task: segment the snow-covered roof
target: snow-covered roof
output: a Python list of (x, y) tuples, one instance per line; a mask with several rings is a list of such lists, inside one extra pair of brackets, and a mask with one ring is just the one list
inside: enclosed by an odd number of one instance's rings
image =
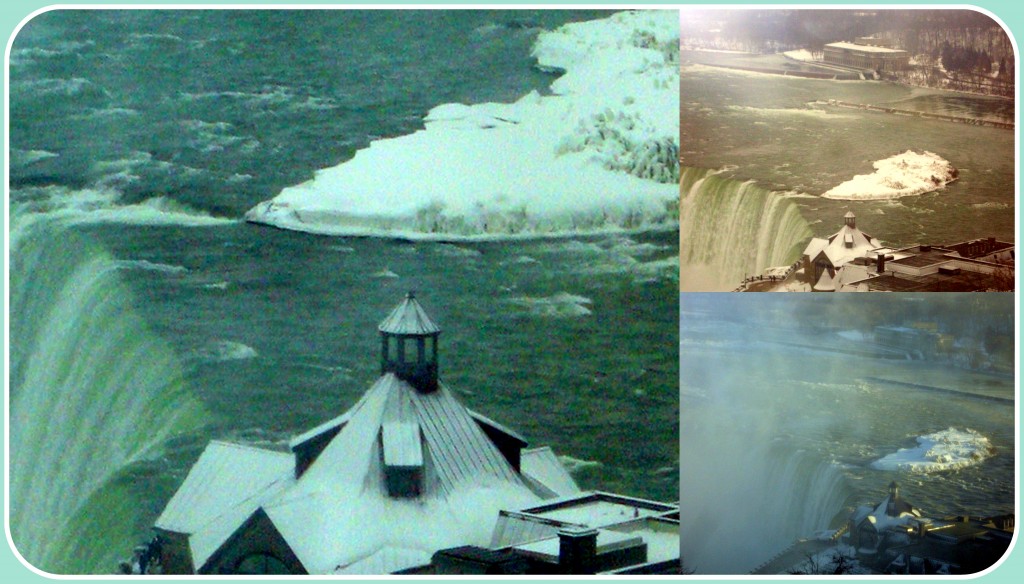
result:
[(385, 320), (380, 323), (378, 330), (383, 333), (406, 335), (429, 335), (441, 332), (440, 327), (433, 322), (411, 292), (406, 297), (390, 314)]
[(847, 263), (838, 271), (836, 281), (834, 285), (836, 290), (845, 291), (851, 291), (856, 288), (858, 284), (867, 279), (873, 276), (868, 267), (851, 263)]
[(835, 291), (835, 286), (834, 281), (828, 270), (824, 270), (818, 281), (813, 288), (816, 291)]
[(577, 484), (556, 456), (549, 446), (521, 451), (521, 473), (527, 478), (537, 482), (551, 492), (553, 496), (567, 496), (577, 494), (581, 491)]
[(213, 440), (206, 448), (188, 474), (183, 484), (171, 499), (155, 523), (156, 528), (179, 533), (193, 533), (226, 509), (248, 500), (291, 472), (293, 461), (292, 456), (286, 453), (271, 451)]
[(289, 447), (294, 450), (298, 446), (328, 432), (333, 431), (344, 425), (350, 417), (353, 410), (349, 410), (343, 414), (320, 424), (292, 438), (289, 442)]
[[(211, 442), (157, 522), (159, 529), (188, 534), (194, 566), (199, 570), (255, 513), (263, 513), (304, 567), (311, 574), (387, 573), (427, 563), (435, 550), (462, 545), (488, 545), (500, 510), (528, 508), (541, 501), (485, 434), (480, 418), (501, 429), (495, 422), (469, 412), (444, 385), (426, 395), (391, 373), (382, 375), (350, 411), (299, 437), (308, 440), (334, 428), (340, 429), (299, 479), (295, 479), (293, 455), (221, 442)], [(537, 449), (524, 455), (527, 482), (543, 482), (553, 494), (578, 488), (549, 449)], [(422, 480), (418, 497), (391, 497), (387, 487), (384, 465), (421, 468)]]
[(467, 409), (467, 410), (470, 415), (478, 424), (482, 424), (491, 428), (522, 443), (523, 447), (528, 444), (527, 440), (521, 435), (515, 431), (478, 412)]
[[(343, 428), (295, 484), (264, 505), (265, 512), (309, 573), (328, 573), (368, 557), (387, 546), (420, 550), (427, 553), (455, 545), (486, 544), (499, 510), (531, 504), (538, 500), (472, 417), (443, 384), (437, 391), (423, 394), (393, 374), (385, 374), (370, 388)], [(382, 456), (407, 463), (422, 462), (423, 470), (419, 497), (389, 498), (382, 466)]]
[(803, 253), (803, 255), (809, 257), (812, 261), (828, 244), (828, 240), (823, 238), (813, 238), (808, 244)]
[(492, 535), (490, 543), (491, 549), (497, 549), (543, 539), (557, 535), (557, 531), (561, 524), (557, 522), (544, 522), (538, 521), (526, 515), (516, 512), (502, 511), (499, 516)]
[(857, 228), (844, 225), (838, 232), (829, 238), (828, 245), (822, 249), (834, 267), (839, 267), (858, 257), (863, 257), (881, 245), (878, 241)]
[(647, 500), (601, 492), (582, 492), (543, 502), (539, 505), (514, 511), (501, 511), (491, 542), (491, 549), (518, 545), (555, 536), (561, 527), (608, 528), (614, 526), (631, 525), (653, 518), (659, 518), (673, 511), (679, 511), (677, 506)]
[[(604, 529), (598, 529), (596, 543), (596, 553), (601, 554), (629, 547), (637, 546), (643, 543), (643, 538), (637, 535)], [(559, 559), (560, 539), (556, 536), (541, 540), (522, 544), (514, 547), (520, 552), (553, 563), (557, 563)]]
[(380, 575), (393, 573), (397, 571), (431, 563), (432, 554), (422, 550), (389, 546), (384, 547), (370, 555), (345, 566), (338, 567), (333, 573), (339, 575)]
[(293, 481), (293, 457), (289, 454), (216, 441), (212, 441), (207, 447), (190, 471), (182, 485), (169, 502), (155, 524), (155, 528), (178, 533), (188, 534), (194, 565), (198, 570), (235, 529), (257, 509), (261, 501)]
[(385, 465), (400, 467), (419, 467), (423, 466), (422, 442), (419, 423), (415, 422), (395, 421), (397, 422), (384, 422), (381, 427), (381, 439), (383, 450), (383, 458)]

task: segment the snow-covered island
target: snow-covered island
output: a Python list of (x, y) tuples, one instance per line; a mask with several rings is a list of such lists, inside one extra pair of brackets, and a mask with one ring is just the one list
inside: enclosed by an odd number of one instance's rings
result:
[(822, 198), (849, 200), (873, 200), (892, 199), (940, 190), (958, 177), (958, 170), (948, 161), (933, 153), (925, 151), (920, 153), (908, 149), (906, 152), (872, 163), (875, 170), (873, 174), (858, 175), (822, 194)]
[(678, 223), (679, 129), (678, 13), (674, 11), (634, 11), (615, 14), (607, 19), (571, 24), (540, 34), (532, 52), (540, 69), (565, 73), (551, 84), (551, 95), (527, 94), (514, 103), (446, 104), (433, 108), (425, 119), (425, 128), (410, 135), (376, 141), (342, 164), (318, 171), (312, 180), (283, 190), (279, 195), (252, 208), (246, 220), (294, 230), (326, 234), (396, 236), (417, 239), (477, 239), (640, 230), (674, 226)]
[(905, 471), (924, 473), (958, 469), (977, 464), (994, 454), (994, 449), (989, 439), (974, 430), (969, 429), (961, 430), (952, 428), (918, 437), (918, 447), (901, 449), (872, 463), (871, 467), (878, 470)]

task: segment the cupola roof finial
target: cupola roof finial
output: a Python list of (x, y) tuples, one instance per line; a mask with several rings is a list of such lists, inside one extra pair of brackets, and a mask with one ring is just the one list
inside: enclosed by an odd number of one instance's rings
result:
[(440, 333), (441, 329), (427, 314), (415, 297), (415, 291), (410, 290), (400, 304), (396, 306), (385, 320), (380, 323), (378, 330), (382, 333), (398, 335), (427, 336)]

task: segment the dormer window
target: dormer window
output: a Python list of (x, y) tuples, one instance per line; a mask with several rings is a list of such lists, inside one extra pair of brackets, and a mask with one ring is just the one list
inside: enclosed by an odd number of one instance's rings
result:
[(422, 492), (424, 459), (420, 426), (415, 422), (386, 422), (381, 425), (380, 435), (382, 463), (385, 475), (385, 482), (389, 497), (418, 497)]

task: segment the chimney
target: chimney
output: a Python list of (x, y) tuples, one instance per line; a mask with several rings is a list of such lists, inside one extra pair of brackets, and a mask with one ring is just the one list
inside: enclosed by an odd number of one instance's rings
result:
[(592, 574), (596, 572), (597, 539), (598, 531), (592, 528), (563, 526), (558, 532), (559, 544), (559, 563), (560, 571), (565, 574)]
[(884, 253), (880, 253), (877, 255), (876, 268), (876, 273), (880, 274), (884, 273), (886, 260), (886, 257)]

